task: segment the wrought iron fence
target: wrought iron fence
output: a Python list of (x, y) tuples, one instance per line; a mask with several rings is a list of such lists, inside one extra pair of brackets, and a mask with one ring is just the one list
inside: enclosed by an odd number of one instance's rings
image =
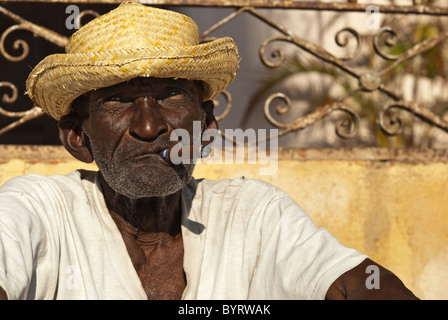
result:
[[(180, 10), (184, 8), (213, 8), (224, 13), (218, 20), (200, 31), (202, 39), (207, 40), (244, 16), (254, 18), (272, 31), (253, 51), (244, 53), (242, 64), (257, 59), (265, 70), (263, 81), (253, 83), (252, 97), (245, 100), (244, 106), (236, 106), (239, 110), (238, 118), (251, 119), (256, 114), (263, 114), (268, 128), (276, 128), (276, 137), (291, 137), (294, 145), (295, 135), (320, 124), (317, 130), (323, 130), (322, 124), (335, 127), (336, 135), (340, 138), (333, 146), (371, 146), (432, 147), (443, 148), (448, 130), (448, 122), (444, 116), (448, 103), (448, 98), (442, 94), (448, 90), (446, 54), (446, 39), (448, 35), (448, 7), (443, 1), (417, 0), (389, 1), (389, 4), (362, 4), (355, 0), (326, 2), (320, 1), (266, 1), (246, 0), (212, 1), (174, 0), (170, 1), (146, 0), (143, 4), (173, 7)], [(31, 67), (46, 54), (63, 49), (71, 32), (66, 25), (70, 12), (65, 10), (72, 4), (81, 9), (72, 22), (79, 25), (87, 18), (106, 12), (120, 2), (111, 0), (57, 1), (3, 1), (0, 5), (0, 94), (2, 98), (0, 108), (0, 136), (6, 137), (1, 143), (8, 143), (23, 125), (44, 117), (40, 109), (21, 97), (21, 89)], [(362, 15), (358, 30), (351, 25), (335, 31), (334, 41), (337, 47), (345, 50), (343, 56), (326, 49), (326, 45), (309, 39), (270, 15), (270, 10), (281, 10), (282, 14), (294, 15), (321, 12)], [(291, 81), (298, 75), (305, 76), (318, 73), (330, 80), (331, 86), (313, 102), (309, 102), (304, 114), (293, 111), (297, 97), (280, 90), (287, 79)], [(224, 111), (219, 111), (218, 118), (222, 122), (234, 114), (235, 88), (230, 87), (217, 102)], [(429, 99), (419, 99), (416, 90), (423, 78), (433, 88), (438, 84), (442, 93)], [(58, 6), (59, 13), (53, 17), (54, 22), (43, 21), (39, 16), (43, 9)], [(318, 139), (306, 147), (327, 145)], [(252, 35), (240, 32), (239, 42)], [(334, 119), (331, 115), (341, 112), (347, 116)], [(411, 80), (407, 86), (403, 85), (404, 79)], [(47, 127), (49, 122), (41, 122), (40, 126)], [(273, 112), (274, 103), (280, 103)], [(306, 92), (300, 99), (307, 99)], [(37, 132), (35, 127), (29, 132)]]

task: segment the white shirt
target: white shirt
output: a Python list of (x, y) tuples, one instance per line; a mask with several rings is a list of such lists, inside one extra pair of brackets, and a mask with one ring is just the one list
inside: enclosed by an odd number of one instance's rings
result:
[[(187, 279), (187, 286), (183, 294), (183, 299), (323, 299), (329, 287), (340, 275), (356, 266), (367, 257), (355, 250), (345, 247), (325, 229), (316, 227), (306, 213), (287, 195), (276, 187), (260, 181), (241, 178), (232, 180), (192, 180), (183, 190), (183, 210), (182, 233), (184, 245), (184, 268)], [(26, 175), (12, 179), (0, 188), (0, 285), (6, 292), (9, 299), (148, 299), (134, 268), (121, 235), (106, 207), (96, 173), (76, 171), (69, 174), (46, 177), (38, 175)]]

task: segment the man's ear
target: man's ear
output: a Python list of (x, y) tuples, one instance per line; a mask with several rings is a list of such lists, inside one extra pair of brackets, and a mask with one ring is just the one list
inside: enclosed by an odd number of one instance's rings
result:
[(62, 143), (67, 151), (73, 156), (77, 159), (81, 161), (86, 163), (90, 163), (94, 161), (90, 148), (90, 146), (87, 135), (84, 132), (82, 128), (83, 119), (77, 114), (71, 114), (61, 118), (58, 123), (59, 138)]
[[(206, 116), (204, 127), (204, 131), (201, 137), (201, 158), (205, 158), (209, 156), (210, 152), (212, 151), (212, 147), (218, 128), (218, 123), (214, 115), (214, 105), (213, 101), (210, 100), (203, 102), (202, 107), (205, 112)], [(214, 132), (209, 136), (210, 132)]]
[(205, 129), (214, 129), (218, 130), (218, 123), (214, 115), (214, 104), (212, 100), (208, 100), (204, 102), (203, 101), (202, 107), (204, 110), (206, 114), (205, 127)]

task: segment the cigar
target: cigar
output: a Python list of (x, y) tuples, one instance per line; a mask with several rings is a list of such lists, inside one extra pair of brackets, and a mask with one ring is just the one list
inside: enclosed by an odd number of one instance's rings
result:
[(206, 145), (199, 145), (201, 146), (192, 145), (181, 147), (165, 148), (160, 154), (162, 158), (166, 161), (170, 163), (176, 164), (183, 163), (193, 163), (199, 158), (204, 158), (208, 157), (212, 150), (212, 146), (208, 144)]

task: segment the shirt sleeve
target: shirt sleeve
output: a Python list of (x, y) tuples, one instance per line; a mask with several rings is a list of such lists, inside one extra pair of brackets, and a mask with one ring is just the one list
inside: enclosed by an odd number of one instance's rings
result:
[(300, 206), (284, 192), (279, 190), (266, 207), (261, 237), (259, 263), (252, 284), (253, 290), (259, 299), (324, 299), (330, 285), (341, 275), (361, 263), (367, 256), (354, 249), (342, 245), (327, 229), (317, 227)]
[(6, 292), (9, 300), (27, 299), (29, 295), (33, 295), (32, 291), (36, 281), (36, 267), (39, 256), (44, 255), (46, 250), (45, 243), (46, 233), (40, 218), (38, 212), (43, 210), (38, 201), (34, 200), (30, 192), (30, 186), (24, 181), (20, 179), (13, 179), (0, 188), (0, 285)]

